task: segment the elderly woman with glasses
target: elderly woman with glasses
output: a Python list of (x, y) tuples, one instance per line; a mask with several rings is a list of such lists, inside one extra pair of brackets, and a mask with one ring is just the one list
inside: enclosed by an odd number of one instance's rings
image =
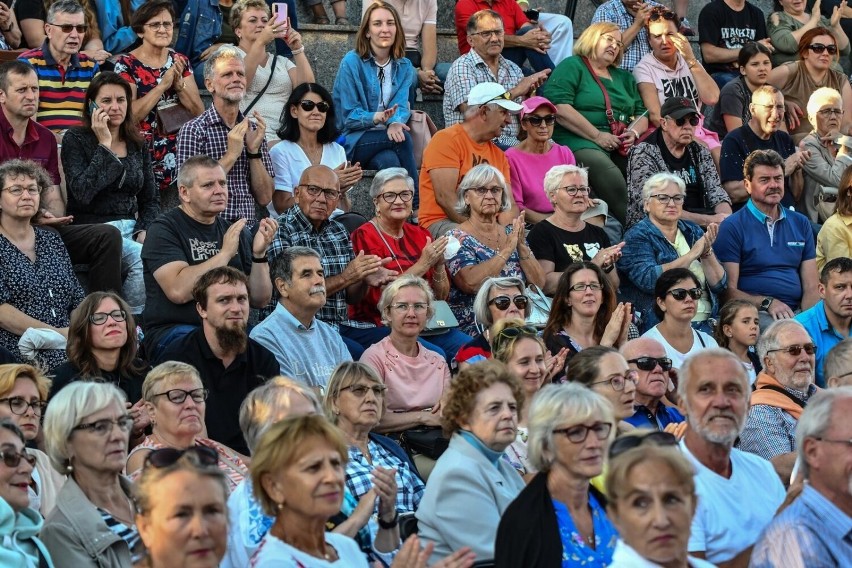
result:
[(590, 481), (602, 472), (607, 451), (615, 432), (612, 407), (605, 398), (578, 384), (548, 385), (537, 394), (530, 408), (529, 433), (529, 451), (532, 464), (539, 472), (509, 506), (503, 515), (496, 535), (495, 566), (499, 568), (533, 568), (599, 566), (609, 566), (619, 534), (605, 512), (606, 500)]
[(67, 386), (52, 399), (45, 416), (44, 431), (46, 449), (53, 467), (69, 476), (58, 496), (55, 508), (39, 534), (53, 555), (56, 568), (127, 568), (140, 559), (143, 548), (135, 523), (135, 510), (132, 499), (131, 482), (122, 475), (126, 461), (130, 431), (134, 421), (126, 411), (124, 393), (112, 384), (77, 381)]
[(642, 200), (647, 216), (625, 233), (625, 245), (617, 265), (621, 277), (623, 297), (631, 302), (641, 317), (639, 328), (641, 332), (646, 331), (659, 321), (653, 308), (655, 283), (664, 271), (675, 268), (687, 268), (694, 273), (702, 293), (693, 321), (696, 327), (712, 333), (708, 321), (718, 311), (718, 298), (727, 288), (727, 274), (711, 248), (718, 233), (718, 226), (715, 222), (708, 225), (706, 233), (696, 224), (681, 218), (686, 192), (685, 184), (681, 178), (670, 173), (665, 172), (651, 176), (642, 187)]
[[(0, 366), (0, 419), (10, 421), (21, 430), (26, 443), (34, 444), (38, 436), (41, 425), (41, 419), (47, 406), (47, 396), (52, 382), (38, 369), (29, 365), (7, 364)], [(36, 448), (25, 448), (26, 453), (35, 460), (27, 490), (29, 497), (29, 508), (39, 511), (44, 518), (53, 510), (57, 495), (65, 482), (65, 477), (52, 467), (46, 454)]]
[(210, 448), (219, 455), (218, 466), (227, 476), (229, 489), (233, 490), (246, 476), (248, 468), (238, 453), (219, 443), (202, 436), (205, 431), (205, 402), (209, 391), (204, 387), (197, 370), (189, 364), (172, 361), (168, 361), (157, 366), (148, 373), (142, 386), (142, 397), (152, 425), (151, 434), (146, 437), (132, 450), (127, 458), (127, 472), (130, 478), (135, 480), (140, 474), (147, 457), (152, 451), (163, 448), (182, 450), (196, 446)]
[(615, 348), (604, 346), (595, 346), (584, 350), (570, 360), (567, 366), (566, 375), (568, 381), (584, 385), (607, 399), (611, 405), (616, 428), (620, 432), (632, 431), (633, 427), (625, 420), (634, 415), (636, 387), (638, 380), (638, 375), (636, 371), (631, 370), (625, 358)]
[(488, 164), (481, 164), (468, 171), (459, 185), (456, 212), (468, 218), (448, 233), (449, 238), (460, 243), (459, 249), (449, 260), (448, 268), (454, 284), (450, 291), (449, 302), (459, 322), (461, 331), (472, 335), (475, 330), (473, 303), (480, 286), (488, 277), (513, 276), (542, 288), (545, 282), (543, 271), (526, 242), (523, 211), (510, 226), (503, 227), (498, 221), (498, 213), (510, 209), (511, 201), (504, 176), (497, 168)]

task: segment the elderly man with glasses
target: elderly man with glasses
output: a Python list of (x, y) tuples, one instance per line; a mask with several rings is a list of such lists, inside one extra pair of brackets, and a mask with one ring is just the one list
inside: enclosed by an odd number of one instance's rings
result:
[(670, 377), (669, 372), (672, 368), (672, 360), (667, 357), (664, 346), (656, 340), (649, 338), (637, 338), (624, 344), (620, 350), (631, 369), (637, 372), (638, 379), (634, 401), (635, 415), (624, 420), (637, 428), (646, 428), (678, 434), (682, 434), (683, 428), (679, 425), (684, 424), (685, 418), (676, 407), (664, 399), (670, 395), (675, 399), (674, 390), (675, 386)]

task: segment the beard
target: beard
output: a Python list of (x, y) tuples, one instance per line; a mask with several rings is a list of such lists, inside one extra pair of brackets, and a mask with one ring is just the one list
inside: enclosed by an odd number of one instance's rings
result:
[(728, 448), (732, 448), (742, 430), (745, 423), (745, 416), (740, 418), (731, 413), (718, 413), (714, 416), (728, 416), (734, 420), (734, 424), (725, 430), (720, 430), (709, 427), (707, 423), (701, 422), (690, 414), (687, 415), (687, 420), (690, 428), (694, 430), (700, 437), (711, 443), (718, 444)]
[(248, 336), (246, 332), (246, 327), (244, 323), (239, 325), (216, 328), (215, 333), (216, 338), (221, 348), (229, 353), (235, 353), (239, 354), (245, 352), (247, 345)]

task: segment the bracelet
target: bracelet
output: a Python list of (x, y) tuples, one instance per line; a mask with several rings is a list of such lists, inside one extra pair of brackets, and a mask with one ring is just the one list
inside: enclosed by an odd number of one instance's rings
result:
[[(433, 276), (433, 282), (442, 282), (446, 281), (446, 273), (443, 269), (439, 271), (435, 271), (434, 275)], [(436, 277), (439, 273), (443, 275), (445, 276), (441, 278)]]
[(640, 135), (635, 129), (631, 128), (628, 130), (633, 133), (635, 137), (635, 140), (638, 141), (640, 137)]
[(378, 523), (381, 529), (391, 529), (395, 528), (398, 524), (399, 515), (397, 510), (395, 511), (393, 519), (391, 521), (387, 522), (382, 519), (380, 515), (378, 517)]
[(305, 52), (305, 48), (303, 45), (302, 47), (296, 50), (291, 51), (291, 55), (293, 56), (304, 53)]
[(500, 250), (498, 250), (495, 256), (496, 257), (502, 258), (504, 261), (504, 262), (508, 262), (508, 258), (504, 257)]
[(260, 152), (253, 153), (246, 150), (246, 153), (247, 159), (261, 159), (262, 157), (262, 153)]
[(268, 259), (266, 256), (260, 257), (256, 257), (252, 256), (252, 262), (255, 263), (268, 263)]
[(615, 268), (615, 264), (611, 262), (607, 264), (605, 264), (602, 268), (603, 272), (608, 273), (606, 274), (611, 273), (614, 268)]
[(698, 60), (696, 59), (691, 60), (693, 61), (687, 62), (689, 70), (690, 69), (691, 69), (696, 65), (698, 64)]

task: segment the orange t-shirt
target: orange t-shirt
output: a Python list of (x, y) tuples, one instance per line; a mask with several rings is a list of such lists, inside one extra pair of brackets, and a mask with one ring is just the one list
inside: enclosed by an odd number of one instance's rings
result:
[(431, 169), (450, 168), (459, 170), (456, 188), (466, 173), (475, 166), (484, 163), (492, 165), (502, 172), (508, 185), (510, 178), (510, 167), (503, 151), (490, 140), (483, 143), (476, 143), (468, 135), (461, 124), (457, 124), (436, 133), (424, 151), (419, 183), (420, 200), (419, 219), (420, 225), (427, 229), (434, 222), (448, 218), (436, 199), (430, 173)]

